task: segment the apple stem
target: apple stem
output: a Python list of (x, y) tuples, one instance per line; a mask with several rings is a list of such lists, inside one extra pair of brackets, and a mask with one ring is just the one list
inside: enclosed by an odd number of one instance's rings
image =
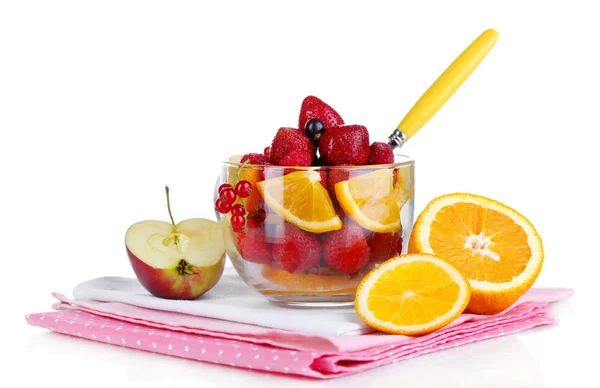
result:
[(168, 186), (165, 186), (165, 190), (166, 194), (168, 211), (172, 224), (175, 225), (175, 223), (172, 214), (170, 206), (169, 188)]

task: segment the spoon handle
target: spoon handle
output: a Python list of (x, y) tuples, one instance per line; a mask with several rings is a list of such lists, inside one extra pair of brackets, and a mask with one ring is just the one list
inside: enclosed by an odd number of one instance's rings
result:
[(428, 122), (431, 117), (440, 109), (471, 74), (497, 42), (499, 35), (494, 29), (488, 29), (476, 38), (448, 67), (425, 92), (406, 115), (400, 123), (395, 131), (390, 135), (388, 144), (393, 148), (400, 147)]

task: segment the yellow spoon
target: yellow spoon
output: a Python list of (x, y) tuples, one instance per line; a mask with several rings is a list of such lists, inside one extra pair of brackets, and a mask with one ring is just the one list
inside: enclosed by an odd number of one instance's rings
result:
[(470, 75), (493, 47), (498, 40), (499, 34), (493, 29), (488, 29), (475, 39), (436, 80), (420, 98), (403, 119), (400, 123), (397, 128), (389, 137), (388, 143), (393, 149), (400, 147), (428, 122), (431, 117), (439, 110)]

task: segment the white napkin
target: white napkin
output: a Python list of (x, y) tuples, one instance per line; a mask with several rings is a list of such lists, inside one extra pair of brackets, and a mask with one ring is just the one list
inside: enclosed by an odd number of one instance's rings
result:
[(122, 303), (147, 308), (232, 321), (272, 328), (319, 335), (356, 335), (373, 331), (358, 316), (352, 306), (302, 309), (276, 305), (247, 285), (243, 281), (231, 267), (226, 267), (222, 277), (216, 286), (197, 300), (171, 300), (155, 297), (145, 290), (137, 279), (118, 277), (101, 277), (78, 284), (73, 290), (73, 299)]

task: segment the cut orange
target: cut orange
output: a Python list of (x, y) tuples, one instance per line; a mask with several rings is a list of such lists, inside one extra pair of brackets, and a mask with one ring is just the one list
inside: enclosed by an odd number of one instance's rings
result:
[(340, 229), (342, 225), (342, 221), (336, 213), (332, 202), (327, 191), (320, 182), (321, 176), (318, 171), (295, 171), (286, 175), (265, 180), (256, 184), (265, 202), (271, 209), (286, 221), (306, 231), (314, 233), (322, 233)]
[(399, 208), (401, 209), (407, 201), (408, 202), (412, 197), (414, 192), (414, 181), (412, 171), (412, 167), (402, 167), (395, 170), (395, 175), (394, 192), (396, 196), (398, 203)]
[(284, 270), (265, 265), (262, 270), (262, 275), (267, 279), (276, 285), (284, 287), (285, 291), (276, 290), (264, 292), (267, 293), (275, 293), (279, 294), (292, 293), (331, 294), (332, 293), (354, 293), (357, 284), (357, 280), (352, 278), (348, 275), (323, 275), (299, 273), (290, 273)]
[(359, 285), (356, 292), (355, 309), (363, 321), (373, 328), (386, 333), (408, 335), (420, 335), (432, 332), (449, 324), (463, 312), (469, 302), (471, 291), (468, 280), (455, 268), (443, 260), (431, 255), (419, 254), (408, 254), (390, 259), (369, 272)]
[(533, 225), (522, 215), (504, 204), (488, 198), (472, 194), (454, 193), (439, 197), (430, 202), (416, 220), (410, 239), (408, 251), (412, 253), (430, 253), (445, 260), (457, 268), (469, 279), (473, 293), (467, 312), (482, 314), (496, 314), (509, 307), (532, 286), (541, 269), (544, 255), (541, 239)]
[[(253, 214), (260, 209), (260, 202), (261, 198), (260, 194), (256, 188), (256, 183), (261, 180), (261, 173), (260, 168), (250, 166), (246, 166), (242, 168), (235, 166), (228, 166), (228, 183), (234, 187), (240, 180), (246, 180), (252, 184), (252, 192), (247, 198), (239, 198), (243, 204), (245, 209), (249, 214)], [(240, 163), (243, 156), (241, 155), (235, 155), (229, 158), (229, 162)]]
[(356, 176), (346, 181), (339, 182), (335, 186), (336, 197), (345, 213), (365, 229), (380, 233), (392, 233), (401, 229), (400, 214), (400, 209), (393, 185), (393, 171), (388, 169), (382, 169)]

